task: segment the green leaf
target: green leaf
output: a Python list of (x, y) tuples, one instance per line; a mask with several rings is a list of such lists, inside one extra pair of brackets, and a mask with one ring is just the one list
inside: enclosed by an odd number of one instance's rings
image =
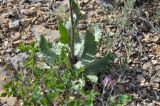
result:
[(83, 79), (79, 79), (77, 80), (72, 82), (72, 86), (73, 85), (71, 88), (77, 91), (78, 91), (85, 86), (85, 81)]
[(54, 58), (57, 57), (55, 53), (51, 51), (51, 48), (49, 47), (51, 47), (49, 43), (48, 43), (43, 35), (40, 36), (40, 40), (39, 44), (40, 50), (43, 54), (47, 56), (54, 57)]
[(84, 45), (83, 52), (81, 56), (81, 59), (88, 60), (90, 61), (94, 59), (94, 57), (96, 54), (97, 46), (94, 35), (93, 36), (93, 31), (89, 29), (89, 30), (86, 31), (86, 34), (84, 40)]
[(107, 67), (107, 63), (108, 65), (110, 58), (111, 60), (111, 56), (112, 55), (108, 54), (106, 56), (100, 59), (96, 59), (96, 60), (85, 67), (85, 69), (84, 73), (88, 75), (98, 74), (98, 73), (106, 71)]
[(41, 52), (47, 55), (51, 55), (52, 54), (48, 44), (44, 36), (42, 34), (40, 37), (40, 45), (39, 43), (40, 50)]
[(95, 37), (93, 33), (93, 31), (91, 28), (87, 30), (85, 35), (84, 40), (81, 41), (81, 43), (76, 43), (75, 46), (75, 54), (78, 58), (79, 60), (75, 65), (76, 68), (84, 67), (88, 65), (89, 64), (94, 61), (96, 53), (97, 47), (97, 42), (95, 41)]
[(61, 20), (59, 20), (58, 23), (58, 29), (60, 33), (60, 42), (64, 44), (69, 44), (69, 35), (67, 30), (65, 26), (63, 25)]
[(8, 93), (4, 92), (0, 94), (0, 97), (6, 97), (8, 95), (6, 94)]
[(131, 97), (127, 95), (120, 95), (119, 99), (118, 100), (119, 103), (125, 105), (126, 105), (127, 102), (131, 101)]
[(63, 60), (65, 59), (66, 55), (64, 48), (65, 47), (62, 47), (60, 55), (60, 59)]
[(95, 75), (88, 75), (87, 78), (91, 81), (95, 83), (98, 81), (98, 77)]
[(81, 14), (80, 9), (78, 5), (75, 1), (76, 0), (71, 0), (71, 5), (73, 9), (73, 14), (75, 21), (74, 22), (74, 26), (75, 28), (78, 24), (79, 20), (81, 16)]

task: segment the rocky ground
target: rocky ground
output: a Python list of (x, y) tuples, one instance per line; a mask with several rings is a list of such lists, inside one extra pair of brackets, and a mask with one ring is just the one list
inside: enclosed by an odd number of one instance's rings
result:
[[(78, 29), (82, 31), (86, 29), (88, 24), (95, 23), (99, 23), (103, 29), (104, 39), (107, 35), (110, 39), (109, 41), (104, 41), (103, 47), (100, 47), (100, 56), (103, 51), (109, 51), (113, 53), (114, 59), (111, 63), (110, 70), (112, 73), (110, 74), (121, 73), (121, 78), (125, 82), (120, 86), (122, 87), (120, 91), (125, 92), (132, 95), (133, 99), (129, 106), (160, 106), (160, 34), (158, 28), (160, 28), (160, 16), (155, 16), (157, 10), (160, 10), (160, 4), (159, 0), (153, 0), (150, 4), (137, 3), (138, 8), (136, 6), (131, 17), (127, 17), (130, 23), (129, 28), (122, 25), (126, 25), (125, 21), (127, 22), (123, 16), (119, 11), (118, 7), (123, 6), (123, 3), (116, 3), (112, 0), (108, 0), (108, 3), (111, 3), (114, 8), (117, 8), (117, 10), (106, 10), (107, 7), (104, 9), (105, 0), (82, 0), (80, 2), (81, 10), (84, 16), (81, 21)], [(51, 0), (0, 0), (0, 73), (0, 77), (0, 92), (4, 91), (2, 87), (6, 75), (7, 75), (5, 66), (8, 65), (12, 67), (17, 70), (22, 63), (27, 57), (25, 53), (21, 53), (15, 48), (22, 42), (26, 44), (36, 40), (40, 34), (44, 34), (49, 40), (53, 41), (58, 37), (57, 24), (57, 15), (63, 18), (65, 12), (68, 11), (67, 7), (67, 0), (60, 0), (55, 3)], [(128, 60), (128, 65), (122, 68), (122, 64), (125, 65), (122, 61), (125, 56)], [(120, 21), (121, 17), (123, 21)], [(111, 40), (112, 43), (108, 42)], [(62, 4), (64, 8), (61, 7)], [(1, 99), (4, 101), (4, 98)], [(7, 101), (9, 102), (9, 98)], [(15, 99), (11, 99), (15, 101)]]

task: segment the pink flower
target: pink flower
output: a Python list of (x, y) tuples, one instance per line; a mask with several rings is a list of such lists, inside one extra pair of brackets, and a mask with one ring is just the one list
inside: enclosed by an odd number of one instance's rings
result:
[(104, 80), (102, 82), (104, 86), (105, 86), (111, 83), (112, 82), (112, 78), (109, 76), (105, 76)]

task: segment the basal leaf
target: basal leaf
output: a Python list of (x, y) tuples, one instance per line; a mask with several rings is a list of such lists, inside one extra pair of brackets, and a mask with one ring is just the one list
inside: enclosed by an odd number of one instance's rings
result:
[(95, 38), (92, 32), (94, 32), (92, 30), (88, 30), (87, 29), (86, 34), (84, 38), (84, 45), (83, 52), (81, 56), (81, 59), (88, 60), (90, 61), (93, 60), (95, 55), (96, 55), (97, 44), (96, 43)]
[(85, 67), (85, 72), (84, 73), (88, 75), (95, 74), (102, 72), (104, 72), (107, 68), (107, 63), (108, 65), (110, 58), (111, 60), (111, 56), (112, 55), (108, 54), (106, 56), (100, 59), (96, 59), (96, 60)]
[(63, 25), (61, 20), (59, 20), (58, 23), (58, 29), (60, 33), (60, 42), (64, 44), (69, 44), (69, 35), (66, 27)]
[(40, 38), (39, 46), (40, 50), (44, 55), (52, 57), (56, 57), (56, 54), (55, 53), (51, 51), (50, 44), (48, 43), (43, 35), (41, 35)]
[(95, 37), (93, 33), (95, 33), (90, 29), (89, 28), (86, 32), (86, 33), (83, 40), (82, 39), (81, 43), (79, 43), (75, 44), (75, 53), (79, 60), (75, 66), (77, 68), (84, 67), (94, 61), (96, 53), (97, 46), (97, 42), (95, 41)]
[(51, 55), (51, 51), (47, 42), (44, 36), (42, 34), (40, 37), (40, 41), (39, 45), (40, 49), (41, 52), (47, 55)]

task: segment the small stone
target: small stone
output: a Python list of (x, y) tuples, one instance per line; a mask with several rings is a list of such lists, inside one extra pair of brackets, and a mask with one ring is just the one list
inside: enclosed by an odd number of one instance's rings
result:
[(142, 69), (138, 68), (136, 70), (137, 75), (138, 74), (142, 73)]
[(151, 81), (156, 83), (160, 83), (160, 77), (156, 76), (154, 77), (153, 78), (152, 76)]
[(159, 83), (154, 83), (152, 84), (153, 88), (159, 88), (160, 87)]
[(147, 62), (143, 64), (142, 69), (146, 70), (151, 66), (153, 65), (149, 62)]
[(145, 86), (145, 84), (146, 83), (142, 82), (141, 81), (140, 86)]
[(23, 65), (24, 61), (28, 58), (28, 55), (25, 53), (21, 53), (15, 56), (10, 59), (11, 63), (16, 70), (18, 70), (18, 68), (20, 68), (21, 66), (21, 68), (25, 66)]
[(26, 27), (30, 25), (32, 21), (33, 18), (30, 18), (26, 19), (21, 19), (20, 22), (21, 25)]
[(1, 16), (4, 18), (8, 18), (9, 17), (9, 13), (5, 13)]
[(18, 20), (15, 21), (11, 23), (9, 23), (9, 28), (11, 29), (18, 30), (20, 25), (20, 21)]
[(143, 83), (145, 82), (145, 79), (143, 75), (141, 74), (142, 75), (137, 75), (137, 78), (138, 82)]
[(124, 55), (119, 51), (115, 51), (115, 53), (118, 57), (122, 57)]
[(4, 41), (4, 48), (7, 48), (8, 46), (9, 41), (8, 43), (8, 41)]
[(20, 38), (20, 33), (18, 32), (17, 31), (13, 37), (13, 41), (19, 40)]
[(24, 9), (20, 11), (22, 15), (23, 14), (24, 14), (28, 16), (36, 15), (36, 10), (35, 12), (36, 8), (32, 7), (34, 8)]
[(14, 41), (13, 44), (16, 45), (20, 44), (21, 42), (21, 40), (16, 40), (18, 41)]
[(143, 106), (142, 103), (137, 103), (137, 105), (135, 106)]
[(115, 64), (118, 64), (120, 60), (118, 59), (120, 58), (115, 58), (114, 61)]
[(149, 58), (153, 58), (155, 56), (153, 54), (149, 54), (148, 56)]
[(145, 99), (144, 102), (148, 104), (152, 102), (150, 99)]
[(8, 48), (8, 50), (7, 48), (5, 52), (10, 53), (11, 53), (13, 49), (12, 48)]
[(79, 24), (78, 27), (79, 30), (85, 30), (87, 27), (87, 25), (85, 24)]
[(151, 61), (153, 65), (157, 65), (158, 64), (158, 60), (151, 60)]
[(5, 102), (5, 105), (3, 103), (3, 106), (18, 106), (20, 105), (17, 105), (17, 98), (15, 97), (0, 97), (0, 98), (2, 101), (6, 101), (8, 103), (6, 104)]
[(4, 8), (0, 7), (0, 12), (1, 14), (4, 10)]
[(146, 56), (141, 59), (143, 61), (148, 61), (149, 58)]
[(147, 103), (147, 106), (156, 106), (155, 103)]
[(40, 25), (34, 25), (32, 29), (31, 30), (33, 34), (35, 37), (36, 38), (38, 39), (39, 37), (39, 35), (44, 34), (46, 38), (50, 41), (52, 41), (56, 40), (59, 36), (59, 32), (56, 30), (51, 30), (44, 27)]

